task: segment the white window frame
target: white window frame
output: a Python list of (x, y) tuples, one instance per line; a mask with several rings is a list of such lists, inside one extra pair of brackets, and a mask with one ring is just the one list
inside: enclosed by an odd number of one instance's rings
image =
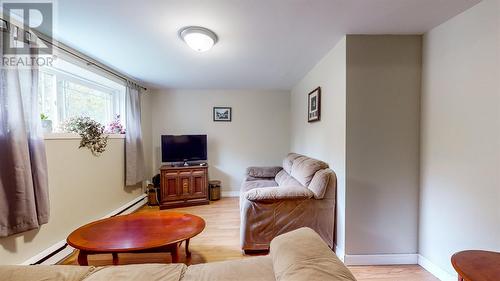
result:
[[(116, 114), (119, 114), (123, 126), (126, 127), (125, 120), (125, 93), (121, 90), (107, 86), (74, 74), (64, 71), (64, 70), (45, 67), (40, 69), (40, 71), (49, 74), (54, 75), (55, 81), (55, 87), (57, 99), (57, 113), (58, 123), (60, 124), (67, 120), (65, 101), (65, 94), (62, 88), (64, 81), (68, 81), (77, 84), (106, 93), (110, 94), (112, 98), (112, 116), (110, 121), (112, 121)], [(101, 124), (105, 126), (108, 124)]]

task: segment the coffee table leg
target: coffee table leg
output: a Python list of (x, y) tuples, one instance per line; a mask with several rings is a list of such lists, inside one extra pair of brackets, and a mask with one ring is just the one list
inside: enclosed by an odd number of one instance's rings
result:
[(174, 245), (173, 246), (171, 250), (172, 262), (173, 263), (177, 263), (179, 262), (178, 247), (177, 243)]
[(118, 265), (119, 261), (118, 258), (118, 253), (112, 253), (113, 261), (113, 265)]
[(87, 252), (82, 250), (79, 250), (78, 259), (78, 264), (82, 266), (88, 266)]
[(185, 247), (186, 257), (189, 257), (187, 258), (191, 257), (191, 252), (189, 250), (189, 243), (190, 239), (187, 239), (185, 242)]

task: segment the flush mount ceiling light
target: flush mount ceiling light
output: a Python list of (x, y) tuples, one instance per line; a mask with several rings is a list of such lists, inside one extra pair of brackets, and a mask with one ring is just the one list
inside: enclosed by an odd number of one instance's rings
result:
[(179, 35), (181, 38), (189, 47), (198, 52), (203, 52), (207, 51), (212, 48), (217, 41), (217, 35), (212, 31), (208, 29), (203, 27), (194, 26), (191, 26), (183, 28), (179, 31)]

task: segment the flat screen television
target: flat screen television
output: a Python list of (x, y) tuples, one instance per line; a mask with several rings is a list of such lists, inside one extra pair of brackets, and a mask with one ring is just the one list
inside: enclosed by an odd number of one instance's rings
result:
[(200, 161), (207, 160), (207, 135), (162, 135), (161, 140), (162, 162)]

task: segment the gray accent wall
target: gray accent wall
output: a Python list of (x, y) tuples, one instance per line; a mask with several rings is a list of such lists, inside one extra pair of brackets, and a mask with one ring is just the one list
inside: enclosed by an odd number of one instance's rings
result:
[(347, 42), (346, 163), (346, 255), (405, 254), (417, 254), (418, 214), (419, 156), (419, 131), (422, 42), (422, 36), (396, 36), (348, 35)]

